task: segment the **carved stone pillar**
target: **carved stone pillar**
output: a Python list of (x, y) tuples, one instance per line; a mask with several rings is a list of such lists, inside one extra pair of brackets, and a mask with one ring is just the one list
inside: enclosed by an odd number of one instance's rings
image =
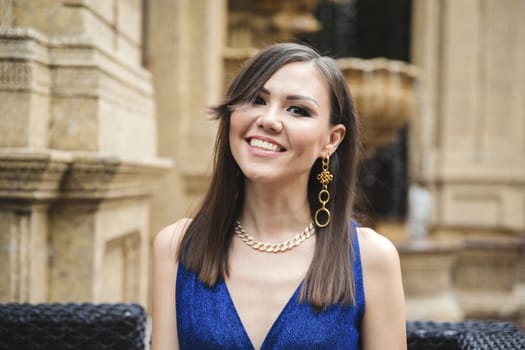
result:
[(147, 2), (148, 16), (146, 62), (153, 75), (158, 122), (159, 154), (173, 160), (175, 165), (163, 179), (161, 184), (162, 188), (154, 198), (152, 220), (153, 234), (178, 219), (189, 216), (198, 204), (207, 186), (211, 168), (213, 143), (215, 138), (216, 122), (211, 120), (207, 108), (218, 103), (222, 96), (223, 73), (222, 52), (225, 40), (227, 0), (167, 0)]
[(0, 148), (0, 259), (2, 263), (0, 267), (0, 301), (21, 301), (36, 302), (46, 300), (48, 292), (48, 256), (50, 252), (47, 242), (49, 237), (48, 228), (48, 212), (49, 203), (59, 194), (59, 183), (71, 160), (68, 154), (60, 152), (27, 152), (8, 150)]
[(1, 239), (3, 258), (10, 263), (0, 265), (0, 275), (4, 276), (0, 296), (1, 301), (135, 301), (146, 304), (147, 297), (149, 230), (149, 199), (153, 185), (170, 163), (156, 157), (156, 129), (153, 93), (149, 72), (142, 67), (142, 6), (140, 1), (110, 1), (98, 2), (49, 0), (45, 2), (23, 1), (1, 1), (0, 20), (0, 184)]

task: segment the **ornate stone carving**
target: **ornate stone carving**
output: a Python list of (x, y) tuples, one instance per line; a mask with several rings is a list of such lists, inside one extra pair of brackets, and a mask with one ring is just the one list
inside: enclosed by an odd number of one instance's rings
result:
[(30, 64), (24, 62), (0, 61), (0, 89), (11, 89), (16, 90), (23, 89), (27, 89), (32, 78), (32, 70)]
[(10, 149), (0, 148), (0, 198), (11, 199), (27, 199), (36, 200), (56, 198), (59, 194), (59, 188), (60, 182), (65, 171), (71, 161), (71, 157), (66, 153), (55, 151), (44, 151), (36, 152), (26, 151), (19, 149)]
[(151, 160), (142, 162), (134, 161), (128, 161), (113, 157), (106, 157), (94, 154), (78, 154), (74, 156), (72, 164), (66, 173), (61, 186), (62, 194), (62, 198), (67, 199), (91, 199), (98, 200), (102, 199), (135, 196), (141, 196), (149, 194), (153, 191), (155, 183), (165, 170), (169, 168), (171, 163), (162, 159)]
[(246, 1), (237, 0), (229, 2), (229, 17), (228, 46), (233, 47), (261, 47), (271, 42), (286, 41), (293, 40), (294, 36), (299, 33), (315, 32), (320, 29), (320, 25), (313, 15), (318, 0), (278, 1), (260, 1), (256, 0)]
[(381, 58), (373, 59), (341, 58), (336, 60), (339, 67), (342, 71), (346, 78), (355, 102), (362, 130), (362, 140), (366, 151), (369, 155), (379, 147), (394, 140), (400, 128), (406, 124), (415, 114), (417, 85), (420, 73), (416, 67), (400, 61), (390, 60)]

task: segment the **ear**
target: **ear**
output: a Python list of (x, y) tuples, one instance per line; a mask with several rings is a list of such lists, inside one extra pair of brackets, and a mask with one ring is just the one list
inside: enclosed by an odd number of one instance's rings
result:
[(341, 142), (344, 138), (346, 133), (346, 129), (344, 125), (342, 124), (338, 124), (330, 128), (330, 131), (328, 141), (323, 150), (323, 152), (325, 152), (329, 154), (333, 154), (337, 149), (337, 148)]

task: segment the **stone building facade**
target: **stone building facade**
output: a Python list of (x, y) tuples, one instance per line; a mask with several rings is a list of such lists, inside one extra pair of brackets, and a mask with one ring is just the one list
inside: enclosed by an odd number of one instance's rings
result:
[[(420, 116), (414, 120), (411, 141), (412, 174), (429, 188), (433, 197), (432, 236), (434, 242), (448, 242), (448, 256), (453, 289), (464, 317), (499, 317), (524, 320), (524, 306), (525, 258), (523, 240), (525, 236), (525, 104), (522, 99), (525, 92), (525, 28), (521, 19), (525, 12), (525, 2), (517, 0), (499, 1), (491, 0), (429, 1), (413, 1), (412, 60), (423, 72)], [(421, 284), (429, 283), (421, 273)]]
[[(161, 228), (183, 216), (190, 216), (205, 190), (210, 172), (215, 126), (206, 109), (219, 101), (232, 71), (259, 48), (273, 41), (294, 40), (296, 34), (320, 29), (313, 13), (318, 0), (285, 1), (167, 0), (58, 1), (0, 0), (0, 246), (0, 293), (0, 300), (33, 301), (86, 300), (99, 301), (136, 300), (148, 306), (150, 240)], [(402, 233), (391, 236), (400, 249), (409, 318), (458, 319), (466, 317), (496, 317), (518, 319), (525, 314), (525, 117), (525, 31), (525, 3), (520, 0), (412, 0), (412, 62), (419, 70), (418, 104), (410, 125), (410, 177), (426, 186), (433, 199), (430, 235), (424, 242), (410, 242), (404, 238), (404, 226), (378, 225), (387, 236), (390, 227)]]
[(62, 301), (135, 301), (146, 304), (148, 299), (148, 266), (150, 246), (150, 196), (156, 182), (170, 166), (170, 161), (158, 158), (154, 96), (151, 75), (142, 65), (142, 5), (140, 1), (2, 1), (0, 5), (0, 197), (0, 300), (25, 302)]

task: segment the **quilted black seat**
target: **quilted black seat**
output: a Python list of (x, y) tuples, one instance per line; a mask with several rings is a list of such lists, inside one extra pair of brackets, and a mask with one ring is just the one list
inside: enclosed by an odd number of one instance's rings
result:
[(525, 350), (525, 335), (512, 323), (493, 321), (476, 321), (448, 322), (416, 321), (409, 321), (407, 324), (407, 341), (409, 350)]
[(0, 304), (0, 350), (33, 350), (42, 349), (63, 350), (67, 349), (84, 350), (138, 350), (145, 349), (145, 337), (146, 313), (143, 307), (137, 304), (116, 303), (112, 304), (72, 303), (49, 303), (39, 304), (17, 303)]

